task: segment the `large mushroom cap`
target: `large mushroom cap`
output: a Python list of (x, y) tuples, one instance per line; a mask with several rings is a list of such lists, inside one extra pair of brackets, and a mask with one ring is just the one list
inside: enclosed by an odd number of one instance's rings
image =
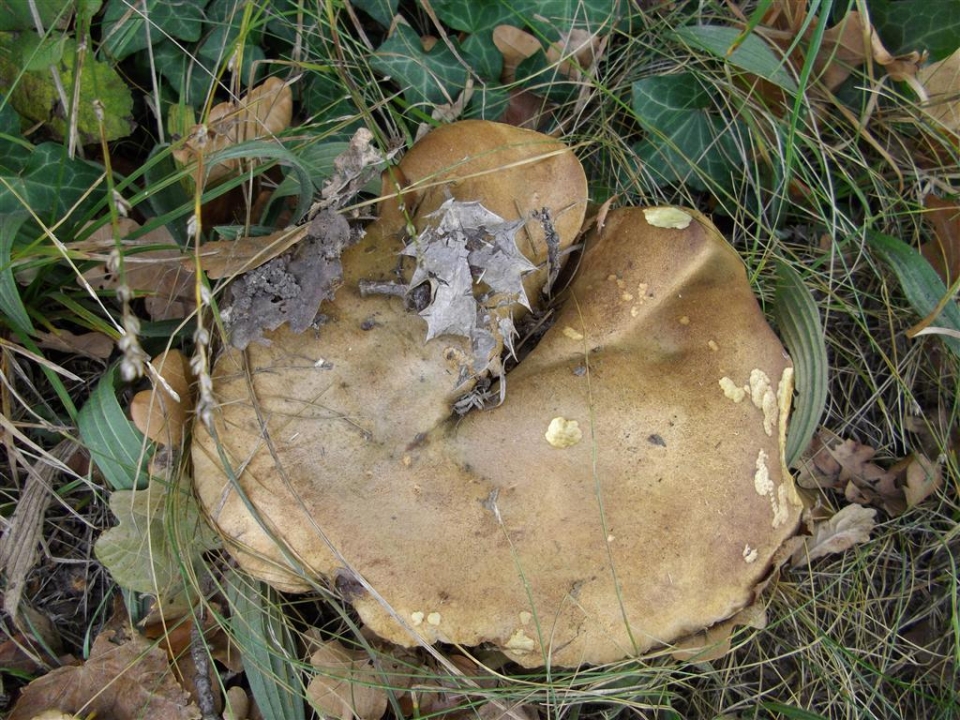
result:
[[(363, 297), (348, 283), (339, 292), (318, 335), (277, 330), (270, 345), (225, 352), (215, 367), (216, 440), (199, 427), (193, 453), (198, 496), (245, 569), (285, 590), (307, 589), (306, 575), (337, 583), (373, 632), (400, 644), (442, 641), (466, 645), (493, 644), (525, 666), (610, 662), (686, 636), (729, 617), (750, 603), (779, 546), (797, 527), (800, 503), (781, 460), (792, 373), (790, 362), (756, 304), (739, 257), (705, 218), (671, 209), (611, 211), (602, 233), (594, 233), (553, 327), (507, 379), (507, 399), (500, 407), (459, 418), (451, 416), (461, 339), (442, 336), (423, 343), (424, 323), (396, 298)], [(357, 576), (378, 595), (367, 594)]]

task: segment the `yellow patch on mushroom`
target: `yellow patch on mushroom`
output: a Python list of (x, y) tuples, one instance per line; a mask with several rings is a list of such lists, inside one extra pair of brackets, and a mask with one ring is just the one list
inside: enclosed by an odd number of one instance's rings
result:
[(416, 611), (411, 614), (411, 621), (414, 626), (418, 626), (422, 624), (426, 615), (421, 611)]
[(521, 611), (518, 616), (520, 621), (522, 625), (528, 625), (534, 616), (528, 611)]
[(719, 351), (719, 347), (717, 343), (713, 340), (709, 340), (707, 344), (708, 348), (712, 351), (714, 352), (718, 352)]
[(751, 399), (754, 405), (763, 412), (763, 423), (766, 434), (771, 437), (777, 422), (779, 407), (777, 396), (772, 387), (769, 376), (760, 369), (753, 369), (751, 373), (749, 383)]
[(746, 391), (734, 382), (731, 378), (724, 376), (719, 381), (719, 385), (726, 397), (739, 404), (746, 396)]
[(756, 462), (756, 470), (754, 478), (755, 490), (759, 495), (768, 497), (773, 515), (771, 526), (775, 528), (786, 522), (789, 516), (789, 490), (784, 483), (775, 491), (775, 485), (770, 475), (767, 465), (768, 455), (764, 450), (760, 450)]
[(562, 330), (564, 336), (572, 340), (578, 341), (583, 339), (583, 335), (572, 327), (568, 326)]
[(659, 207), (655, 208), (644, 208), (643, 213), (648, 224), (657, 227), (675, 229), (684, 229), (688, 227), (693, 219), (691, 215), (678, 208), (672, 207)]
[(576, 420), (568, 420), (562, 417), (557, 417), (552, 419), (545, 434), (545, 438), (551, 446), (558, 448), (566, 448), (574, 445), (578, 443), (582, 440), (583, 434)]
[(533, 639), (526, 636), (525, 631), (521, 628), (514, 632), (504, 646), (515, 652), (524, 653), (534, 651), (536, 644)]
[(438, 612), (431, 612), (426, 618), (428, 623), (433, 626), (439, 626), (441, 622), (441, 614)]
[(679, 323), (682, 325), (689, 325), (690, 321), (689, 317), (685, 315), (679, 318)]
[(755, 562), (758, 556), (758, 552), (756, 548), (751, 548), (749, 544), (745, 544), (742, 555), (746, 563), (751, 563)]

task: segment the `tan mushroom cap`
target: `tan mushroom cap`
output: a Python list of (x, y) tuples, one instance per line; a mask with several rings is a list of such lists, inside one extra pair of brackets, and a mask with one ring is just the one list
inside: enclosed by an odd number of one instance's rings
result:
[[(226, 352), (215, 368), (216, 432), (237, 483), (227, 477), (213, 439), (199, 427), (193, 453), (198, 496), (243, 568), (284, 590), (307, 590), (310, 576), (338, 583), (372, 631), (402, 645), (441, 641), (471, 646), (491, 642), (524, 666), (608, 663), (676, 640), (727, 618), (749, 604), (777, 549), (796, 529), (801, 504), (781, 460), (793, 369), (752, 295), (741, 260), (707, 220), (682, 210), (611, 211), (602, 234), (590, 237), (582, 265), (555, 323), (532, 353), (509, 376), (504, 405), (457, 420), (449, 413), (462, 343), (443, 336), (423, 344), (423, 322), (394, 298), (362, 298), (349, 283), (339, 291), (319, 335), (273, 332), (271, 345)], [(357, 574), (377, 592), (379, 599), (359, 588)]]

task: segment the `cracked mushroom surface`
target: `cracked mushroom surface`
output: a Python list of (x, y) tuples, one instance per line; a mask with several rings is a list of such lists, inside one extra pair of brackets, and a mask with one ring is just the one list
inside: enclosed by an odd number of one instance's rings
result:
[[(464, 337), (442, 335), (425, 342), (425, 322), (397, 297), (359, 295), (356, 282), (397, 264), (396, 230), (379, 228), (343, 256), (345, 283), (324, 311), (328, 319), (317, 332), (272, 331), (270, 344), (223, 352), (214, 369), (215, 438), (199, 426), (193, 448), (197, 495), (243, 568), (283, 590), (307, 590), (314, 578), (340, 587), (370, 629), (397, 644), (448, 642), (471, 646), (491, 644), (525, 667), (611, 662), (672, 643), (734, 615), (752, 602), (778, 548), (797, 528), (801, 505), (781, 458), (792, 387), (792, 365), (753, 297), (741, 259), (706, 219), (690, 210), (649, 208), (612, 210), (601, 232), (591, 233), (575, 279), (562, 296), (554, 324), (507, 378), (506, 400), (498, 407), (457, 417), (451, 410), (462, 388), (460, 358), (471, 349)], [(574, 175), (572, 188), (549, 198), (543, 187), (515, 180), (513, 214), (484, 195), (483, 183), (460, 195), (464, 182), (447, 172), (424, 211), (431, 213), (449, 197), (482, 203), (502, 216), (522, 220), (539, 206), (582, 219), (586, 199), (582, 170), (570, 150), (542, 136), (502, 136), (496, 133), (457, 149), (459, 174), (474, 179), (470, 156), (487, 163), (501, 148), (536, 147), (535, 156), (510, 166), (553, 164), (542, 176)], [(533, 240), (528, 260), (542, 266), (546, 250)], [(576, 229), (564, 229), (563, 242), (572, 243)], [(224, 471), (217, 441), (231, 468)]]

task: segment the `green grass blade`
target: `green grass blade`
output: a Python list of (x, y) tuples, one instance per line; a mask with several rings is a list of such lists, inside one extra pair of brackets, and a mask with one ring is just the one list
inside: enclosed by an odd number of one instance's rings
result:
[(89, 450), (92, 458), (113, 490), (126, 490), (143, 487), (148, 483), (144, 466), (151, 453), (149, 447), (144, 451), (145, 438), (126, 416), (116, 397), (116, 384), (117, 366), (113, 365), (103, 376), (78, 414), (77, 421), (79, 433), (84, 444)]
[(24, 333), (28, 333), (33, 329), (29, 316), (20, 296), (18, 287), (11, 263), (11, 250), (16, 236), (20, 228), (30, 215), (26, 211), (6, 214), (0, 214), (0, 311), (15, 330)]
[[(947, 292), (947, 288), (927, 260), (916, 250), (897, 238), (871, 230), (867, 230), (866, 238), (869, 245), (894, 272), (910, 305), (922, 319), (934, 312)], [(934, 320), (932, 325), (960, 332), (960, 308), (955, 302), (949, 301)], [(955, 356), (960, 357), (960, 339), (941, 333), (938, 338), (952, 351)]]
[(743, 70), (765, 79), (791, 94), (797, 94), (797, 83), (785, 68), (783, 59), (779, 58), (772, 48), (758, 36), (753, 34), (745, 36), (736, 28), (717, 25), (698, 25), (678, 28), (675, 32), (677, 36), (691, 46), (706, 51)]
[(792, 720), (828, 720), (823, 715), (789, 705), (777, 702), (769, 701), (762, 703), (763, 709), (771, 712), (778, 713), (785, 718)]
[(305, 720), (304, 691), (302, 679), (294, 664), (297, 653), (291, 630), (284, 620), (277, 593), (265, 584), (238, 573), (232, 573), (227, 579), (231, 614), (229, 622), (233, 638), (239, 648), (251, 694), (265, 720)]
[(797, 396), (787, 435), (785, 460), (788, 467), (793, 465), (810, 443), (818, 427), (826, 404), (828, 363), (823, 329), (818, 308), (798, 273), (784, 261), (778, 263), (778, 279), (775, 296), (774, 315), (786, 346), (794, 363)]

